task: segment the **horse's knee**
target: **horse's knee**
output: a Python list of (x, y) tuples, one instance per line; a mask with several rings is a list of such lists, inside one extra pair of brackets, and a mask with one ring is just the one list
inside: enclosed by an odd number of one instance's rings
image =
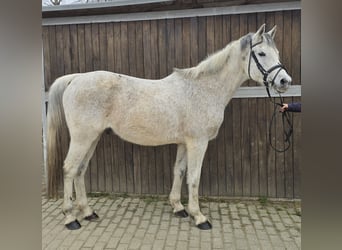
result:
[(77, 168), (73, 167), (73, 165), (69, 164), (64, 164), (63, 168), (64, 178), (70, 178), (72, 179), (76, 177), (77, 175)]

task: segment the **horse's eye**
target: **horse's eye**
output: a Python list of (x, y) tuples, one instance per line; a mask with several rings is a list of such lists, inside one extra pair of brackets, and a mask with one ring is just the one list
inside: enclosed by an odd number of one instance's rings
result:
[(267, 55), (263, 52), (258, 53), (259, 56), (265, 56)]

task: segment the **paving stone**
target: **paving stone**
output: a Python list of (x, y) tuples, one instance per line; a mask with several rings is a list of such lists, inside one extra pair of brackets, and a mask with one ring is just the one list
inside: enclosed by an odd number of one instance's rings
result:
[(274, 206), (271, 202), (262, 207), (259, 202), (249, 201), (219, 202), (212, 201), (201, 203), (202, 211), (212, 221), (213, 230), (203, 231), (196, 228), (192, 217), (184, 218), (175, 217), (169, 204), (164, 198), (147, 203), (145, 199), (126, 197), (118, 197), (113, 199), (107, 197), (89, 197), (89, 204), (97, 210), (101, 219), (96, 222), (90, 222), (80, 219), (81, 229), (68, 232), (64, 225), (64, 217), (61, 212), (63, 199), (53, 200), (42, 199), (42, 249), (150, 249), (164, 249), (168, 250), (187, 249), (290, 249), (298, 250), (301, 246), (301, 217), (297, 215), (296, 211), (300, 211), (299, 207), (295, 207), (290, 203), (277, 202)]

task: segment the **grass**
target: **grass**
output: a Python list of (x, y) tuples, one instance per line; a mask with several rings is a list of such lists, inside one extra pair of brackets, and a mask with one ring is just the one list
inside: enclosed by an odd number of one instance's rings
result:
[(265, 196), (261, 196), (261, 198), (260, 196), (258, 200), (259, 202), (262, 206), (263, 206), (267, 205), (268, 201), (268, 198)]

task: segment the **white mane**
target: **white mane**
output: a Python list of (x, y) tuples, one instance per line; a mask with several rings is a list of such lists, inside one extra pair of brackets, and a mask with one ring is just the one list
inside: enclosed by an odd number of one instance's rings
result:
[(176, 68), (174, 69), (175, 71), (180, 73), (187, 77), (189, 77), (195, 79), (202, 75), (207, 75), (214, 74), (221, 70), (224, 65), (227, 64), (232, 45), (232, 42), (227, 45), (227, 46), (220, 50), (210, 55), (196, 66), (191, 68), (181, 69)]

